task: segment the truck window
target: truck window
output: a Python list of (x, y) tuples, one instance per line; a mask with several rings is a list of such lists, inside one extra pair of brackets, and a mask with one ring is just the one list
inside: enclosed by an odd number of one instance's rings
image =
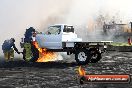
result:
[(48, 28), (48, 32), (47, 30), (46, 34), (51, 35), (52, 34), (56, 35), (60, 34), (61, 30), (61, 26), (51, 26)]
[(64, 26), (64, 28), (63, 32), (73, 32), (74, 34), (74, 30), (73, 26)]

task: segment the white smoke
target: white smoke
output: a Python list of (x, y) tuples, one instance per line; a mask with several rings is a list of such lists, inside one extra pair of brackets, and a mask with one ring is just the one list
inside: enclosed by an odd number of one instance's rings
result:
[(61, 19), (63, 22), (63, 16), (67, 14), (68, 8), (69, 10), (71, 0), (65, 0), (67, 1), (61, 0), (42, 0), (8, 0), (1, 0), (0, 3), (0, 31), (1, 29), (0, 36), (0, 51), (1, 55), (3, 55), (1, 49), (2, 43), (3, 45), (4, 40), (12, 38), (12, 37), (16, 39), (16, 44), (20, 51), (20, 46), (19, 44), (22, 36), (23, 38), (25, 33), (26, 29), (32, 26), (33, 27), (39, 31), (43, 31), (45, 27), (46, 26), (59, 22), (61, 23)]
[(61, 23), (65, 23), (74, 25), (78, 34), (84, 38), (89, 32), (88, 30), (94, 29), (93, 24), (96, 23), (96, 20), (100, 14), (104, 16), (109, 17), (108, 20), (111, 20), (114, 15), (116, 19), (118, 16), (118, 19), (125, 23), (131, 21), (132, 19), (132, 11), (131, 6), (132, 0), (0, 0), (0, 31), (1, 29), (0, 36), (0, 44), (1, 46), (5, 39), (10, 39), (8, 38), (14, 37), (16, 40), (17, 47), (19, 47), (20, 38), (24, 36), (25, 29), (30, 27), (31, 26), (32, 26), (40, 31), (43, 31), (45, 27), (46, 27), (51, 24)]
[[(100, 32), (103, 31), (101, 27), (99, 27), (99, 23), (100, 25), (101, 21), (96, 22), (101, 14), (104, 18), (101, 19), (105, 19), (102, 21), (111, 22), (113, 20), (114, 20), (118, 23), (121, 22), (127, 24), (132, 20), (132, 14), (131, 5), (132, 1), (130, 0), (73, 0), (73, 4), (71, 9), (70, 10), (69, 14), (66, 20), (66, 22), (71, 24), (75, 26), (76, 30), (76, 32), (85, 40), (83, 41), (90, 40), (90, 41), (95, 40), (93, 41), (103, 40), (104, 37), (103, 36), (102, 37)], [(109, 40), (113, 37), (109, 35), (107, 39)], [(92, 30), (93, 32), (90, 31)]]

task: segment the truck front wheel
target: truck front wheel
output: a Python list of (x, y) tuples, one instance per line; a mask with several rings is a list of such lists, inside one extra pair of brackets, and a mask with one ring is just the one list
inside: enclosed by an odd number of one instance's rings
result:
[(90, 61), (91, 57), (90, 52), (88, 50), (84, 49), (85, 50), (77, 50), (75, 53), (75, 58), (76, 62), (80, 65), (84, 65), (88, 63)]

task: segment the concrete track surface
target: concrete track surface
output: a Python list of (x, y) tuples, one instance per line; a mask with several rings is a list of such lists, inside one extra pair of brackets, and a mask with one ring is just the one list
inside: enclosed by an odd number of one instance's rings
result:
[[(42, 63), (33, 63), (25, 62), (21, 60), (16, 60), (12, 62), (7, 62), (1, 61), (0, 64), (0, 88), (132, 88), (132, 83), (128, 84), (104, 84), (92, 83), (80, 85), (78, 82), (78, 74), (76, 70), (77, 70), (79, 66), (77, 65), (75, 61), (71, 61), (70, 59), (65, 60), (56, 62)], [(132, 75), (132, 52), (106, 52), (105, 54), (104, 52), (102, 59), (97, 63), (90, 63), (87, 65), (83, 66), (87, 73), (90, 74), (128, 74)]]

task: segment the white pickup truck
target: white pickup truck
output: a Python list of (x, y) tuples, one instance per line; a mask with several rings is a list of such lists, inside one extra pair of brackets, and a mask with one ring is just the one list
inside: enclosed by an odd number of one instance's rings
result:
[[(97, 62), (101, 59), (101, 52), (102, 52), (107, 48), (106, 45), (110, 43), (111, 43), (111, 41), (107, 41), (93, 42), (83, 42), (82, 39), (77, 37), (77, 35), (74, 30), (74, 27), (72, 26), (67, 25), (63, 24), (56, 24), (58, 25), (49, 26), (46, 32), (44, 33), (40, 32), (42, 33), (37, 33), (36, 37), (35, 37), (37, 42), (38, 42), (40, 48), (45, 48), (48, 50), (46, 51), (59, 52), (67, 52), (67, 55), (74, 54), (75, 54), (75, 59), (78, 64), (86, 64), (90, 62), (96, 63)], [(33, 55), (31, 55), (35, 58), (39, 58), (39, 56), (36, 49), (32, 49), (32, 51)], [(24, 56), (25, 59), (26, 56)], [(25, 55), (27, 54), (23, 54)], [(80, 31), (81, 33), (81, 30)]]

